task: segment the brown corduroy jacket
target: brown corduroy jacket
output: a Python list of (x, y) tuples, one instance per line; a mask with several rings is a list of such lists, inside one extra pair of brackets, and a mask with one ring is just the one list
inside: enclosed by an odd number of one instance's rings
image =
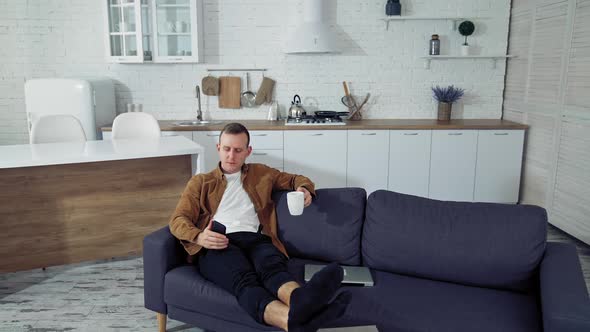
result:
[[(190, 179), (170, 220), (169, 227), (172, 234), (179, 239), (189, 255), (195, 255), (202, 247), (196, 244), (196, 239), (199, 233), (205, 228), (216, 213), (227, 185), (227, 181), (219, 165), (216, 169), (208, 173), (195, 175)], [(284, 245), (279, 240), (277, 236), (277, 221), (274, 203), (272, 199), (272, 191), (277, 190), (294, 190), (299, 187), (304, 187), (315, 197), (315, 187), (313, 182), (306, 177), (282, 172), (262, 164), (243, 164), (242, 169), (242, 181), (244, 189), (252, 201), (262, 227), (262, 233), (271, 237), (273, 244), (282, 252), (287, 255)]]

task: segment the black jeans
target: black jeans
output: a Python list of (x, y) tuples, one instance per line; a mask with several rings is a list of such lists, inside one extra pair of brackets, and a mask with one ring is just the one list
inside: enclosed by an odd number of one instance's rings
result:
[(249, 232), (238, 232), (227, 234), (229, 246), (222, 250), (215, 250), (203, 249), (198, 259), (198, 266), (202, 276), (236, 296), (239, 304), (258, 322), (264, 324), (264, 309), (271, 302), (277, 299), (278, 290), (284, 283), (295, 280), (287, 271), (287, 262), (288, 258), (273, 245), (270, 237), (259, 233)]

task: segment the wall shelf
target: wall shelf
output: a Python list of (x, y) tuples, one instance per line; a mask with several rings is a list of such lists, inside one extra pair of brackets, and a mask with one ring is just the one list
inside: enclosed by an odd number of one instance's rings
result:
[(418, 20), (440, 20), (449, 21), (451, 29), (456, 30), (457, 22), (462, 21), (468, 19), (463, 17), (443, 17), (437, 16), (439, 17), (431, 16), (390, 16), (380, 19), (386, 23), (386, 30), (390, 29), (389, 28), (389, 24), (391, 21), (395, 21)]
[(421, 58), (425, 60), (424, 65), (426, 69), (430, 69), (430, 64), (432, 60), (441, 60), (464, 59), (487, 59), (491, 60), (493, 70), (496, 68), (496, 64), (498, 60), (502, 60), (517, 57), (513, 55), (470, 55), (466, 56), (456, 55), (455, 56), (451, 55), (434, 55), (432, 56), (425, 56)]

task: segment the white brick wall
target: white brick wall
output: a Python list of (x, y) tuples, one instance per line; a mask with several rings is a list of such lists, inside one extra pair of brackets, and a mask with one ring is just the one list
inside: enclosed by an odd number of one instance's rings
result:
[[(281, 105), (283, 114), (294, 94), (301, 94), (305, 105), (313, 105), (325, 110), (346, 110), (338, 101), (343, 94), (341, 81), (348, 80), (353, 94), (360, 96), (370, 92), (372, 97), (364, 114), (366, 118), (434, 118), (436, 111), (429, 87), (436, 84), (455, 84), (468, 90), (464, 99), (455, 108), (457, 118), (499, 118), (501, 113), (505, 66), (502, 62), (493, 70), (488, 60), (457, 60), (433, 62), (430, 70), (424, 69), (424, 63), (419, 57), (426, 54), (430, 35), (436, 32), (442, 37), (442, 54), (457, 54), (463, 38), (444, 21), (412, 21), (392, 22), (387, 32), (383, 21), (385, 0), (327, 0), (329, 11), (327, 19), (339, 36), (343, 52), (337, 55), (287, 55), (282, 52), (286, 36), (301, 12), (301, 0), (204, 0), (204, 46), (205, 62), (201, 64), (107, 64), (104, 57), (102, 1), (46, 0), (40, 1), (0, 0), (0, 120), (0, 144), (26, 143), (27, 137), (23, 96), (23, 81), (30, 78), (68, 76), (109, 76), (117, 82), (118, 111), (123, 111), (127, 102), (143, 103), (145, 110), (160, 119), (186, 119), (194, 117), (195, 110), (194, 87), (211, 67), (256, 67), (268, 69), (267, 75), (277, 81), (275, 96)], [(476, 31), (469, 41), (479, 54), (502, 54), (506, 52), (510, 5), (510, 0), (452, 0), (446, 1), (402, 0), (406, 15), (469, 16), (476, 24)], [(234, 110), (218, 109), (217, 98), (204, 96), (203, 101), (205, 116), (217, 119), (265, 119), (267, 107)], [(256, 90), (261, 80), (260, 74), (252, 74), (252, 89)]]

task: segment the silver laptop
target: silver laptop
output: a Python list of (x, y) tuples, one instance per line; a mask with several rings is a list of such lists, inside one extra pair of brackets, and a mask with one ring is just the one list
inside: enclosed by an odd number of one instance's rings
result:
[[(344, 273), (343, 284), (347, 284), (369, 286), (373, 286), (374, 282), (371, 273), (367, 267), (357, 266), (342, 266)], [(306, 263), (305, 268), (304, 280), (309, 281), (314, 274), (326, 266), (327, 265), (307, 264)]]

